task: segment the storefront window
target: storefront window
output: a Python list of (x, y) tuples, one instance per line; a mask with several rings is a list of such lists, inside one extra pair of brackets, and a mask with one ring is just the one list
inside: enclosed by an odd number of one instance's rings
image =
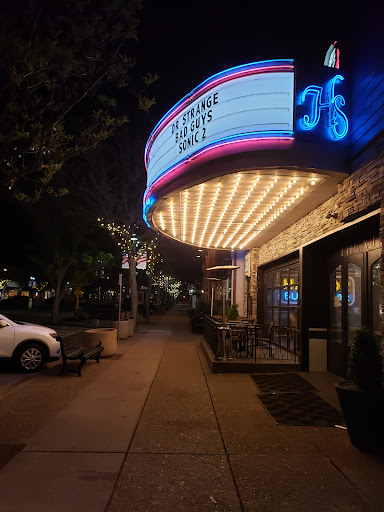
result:
[(290, 284), (298, 284), (299, 282), (299, 266), (297, 265), (293, 265), (295, 266), (290, 267)]
[(267, 288), (266, 293), (266, 322), (272, 322), (276, 325), (289, 326), (297, 328), (297, 313), (299, 302), (299, 266), (296, 262), (295, 264), (271, 271), (266, 273), (265, 280)]
[(342, 291), (341, 268), (341, 264), (331, 273), (330, 280), (331, 299), (330, 302), (330, 340), (335, 341), (341, 343), (342, 341)]
[(298, 305), (298, 286), (290, 286), (289, 289), (289, 304), (292, 305)]
[(280, 304), (280, 289), (278, 288), (274, 288), (273, 291), (273, 305), (275, 306), (279, 306)]
[(381, 258), (371, 265), (371, 291), (372, 309), (371, 313), (372, 317), (372, 329), (378, 341), (380, 341), (381, 337), (381, 308), (382, 306), (380, 300), (380, 274)]
[(289, 324), (289, 310), (286, 308), (282, 308), (280, 311), (280, 325), (283, 326), (288, 326)]
[(282, 286), (285, 286), (289, 284), (289, 268), (285, 268), (281, 270), (280, 275), (280, 283), (278, 283)]
[(281, 301), (281, 305), (288, 305), (288, 301), (289, 297), (288, 298), (289, 293), (288, 291), (288, 287), (284, 287), (283, 289), (282, 287), (280, 294), (281, 292), (281, 298), (280, 296)]
[(348, 345), (352, 344), (353, 339), (356, 329), (360, 329), (362, 324), (361, 307), (361, 268), (353, 263), (348, 263), (347, 269), (348, 275), (348, 291), (347, 295), (348, 309)]

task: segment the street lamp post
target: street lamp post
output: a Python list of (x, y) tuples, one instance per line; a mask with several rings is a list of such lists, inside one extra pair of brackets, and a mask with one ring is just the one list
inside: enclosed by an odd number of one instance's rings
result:
[(217, 266), (208, 268), (205, 270), (212, 272), (216, 272), (216, 280), (221, 280), (222, 288), (222, 326), (218, 328), (221, 332), (221, 336), (222, 337), (218, 336), (218, 347), (216, 355), (216, 359), (222, 359), (223, 356), (228, 358), (232, 358), (232, 343), (230, 331), (226, 328), (225, 297), (224, 289), (226, 281), (229, 279), (229, 272), (237, 270), (240, 266), (230, 265), (226, 265), (224, 266)]
[(240, 266), (230, 265), (226, 265), (222, 266), (216, 266), (205, 269), (208, 271), (216, 273), (216, 279), (221, 280), (222, 286), (222, 322), (224, 327), (226, 322), (225, 307), (225, 301), (224, 286), (226, 282), (229, 278), (229, 272), (237, 270)]
[(214, 284), (221, 280), (220, 279), (215, 277), (211, 277), (207, 278), (203, 278), (206, 280), (211, 281), (212, 286), (211, 287), (211, 301), (210, 316), (213, 317), (214, 298), (214, 292), (215, 288)]

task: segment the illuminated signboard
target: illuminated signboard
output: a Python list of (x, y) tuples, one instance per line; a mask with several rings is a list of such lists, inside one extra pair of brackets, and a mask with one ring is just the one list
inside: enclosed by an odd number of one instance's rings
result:
[(281, 292), (281, 304), (286, 306), (289, 302), (290, 305), (298, 305), (298, 286), (293, 286), (288, 289), (282, 289)]
[[(347, 299), (348, 306), (352, 306), (355, 302), (355, 281), (352, 277), (348, 277), (347, 284), (348, 288)], [(335, 298), (334, 307), (341, 307), (343, 294), (342, 293), (341, 280), (341, 276), (338, 276), (335, 281)]]
[(308, 114), (305, 114), (300, 120), (300, 125), (303, 130), (312, 130), (318, 126), (323, 113), (324, 113), (324, 119), (330, 138), (334, 140), (338, 140), (342, 139), (347, 135), (349, 126), (347, 117), (342, 109), (345, 105), (345, 98), (340, 94), (335, 94), (335, 87), (343, 82), (344, 78), (340, 75), (336, 75), (327, 83), (325, 88), (317, 85), (309, 85), (302, 93), (300, 97), (300, 103), (308, 106)]
[(235, 144), (246, 140), (283, 136), (293, 136), (294, 96), (294, 68), (292, 60), (259, 62), (229, 69), (210, 78), (194, 90), (165, 115), (153, 131), (147, 145), (145, 158), (148, 175), (147, 183), (148, 187), (162, 176), (187, 159), (216, 148), (221, 144)]

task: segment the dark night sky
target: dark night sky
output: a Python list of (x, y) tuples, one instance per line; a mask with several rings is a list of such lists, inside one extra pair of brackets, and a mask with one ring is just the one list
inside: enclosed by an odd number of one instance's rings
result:
[[(152, 90), (157, 102), (149, 113), (143, 135), (146, 139), (158, 121), (181, 98), (208, 77), (230, 67), (255, 61), (278, 58), (308, 59), (322, 65), (325, 53), (330, 43), (337, 39), (341, 42), (342, 60), (348, 56), (347, 35), (357, 28), (351, 26), (340, 3), (330, 5), (298, 1), (294, 2), (234, 2), (228, 3), (208, 0), (178, 1), (144, 0), (140, 18), (138, 66), (142, 72), (157, 72), (161, 77)], [(199, 277), (200, 259), (195, 258), (199, 253), (196, 249), (177, 242), (171, 242), (169, 251), (175, 276), (187, 280), (192, 280)], [(17, 250), (22, 254), (22, 246)]]
[[(234, 66), (260, 60), (280, 58), (309, 59), (322, 65), (326, 51), (333, 40), (338, 40), (342, 46), (342, 58), (348, 54), (348, 47), (345, 40), (351, 29), (347, 15), (340, 2), (331, 5), (299, 1), (291, 2), (244, 1), (227, 3), (213, 0), (199, 0), (183, 2), (160, 2), (156, 0), (143, 0), (139, 39), (140, 55), (139, 64), (142, 69), (159, 73), (160, 79), (155, 91), (157, 103), (151, 113), (152, 120), (151, 129), (162, 116), (181, 98), (205, 79), (218, 72)], [(345, 50), (342, 43), (346, 43)]]

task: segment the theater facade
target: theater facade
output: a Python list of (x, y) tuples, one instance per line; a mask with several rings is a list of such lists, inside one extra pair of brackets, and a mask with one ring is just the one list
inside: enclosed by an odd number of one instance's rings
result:
[(145, 150), (145, 162), (148, 173), (143, 212), (146, 223), (162, 235), (205, 250), (210, 254), (231, 253), (233, 264), (240, 266), (230, 284), (230, 301), (238, 304), (240, 315), (255, 318), (256, 322), (295, 327), (298, 331), (298, 359), (302, 369), (327, 369), (339, 375), (345, 375), (345, 362), (355, 329), (367, 325), (380, 340), (382, 335), (384, 286), (382, 255), (384, 228), (384, 78), (382, 68), (356, 56), (354, 65), (347, 69), (297, 62), (293, 59), (281, 59), (250, 63), (225, 70), (210, 77), (179, 101), (158, 123), (151, 134)]

